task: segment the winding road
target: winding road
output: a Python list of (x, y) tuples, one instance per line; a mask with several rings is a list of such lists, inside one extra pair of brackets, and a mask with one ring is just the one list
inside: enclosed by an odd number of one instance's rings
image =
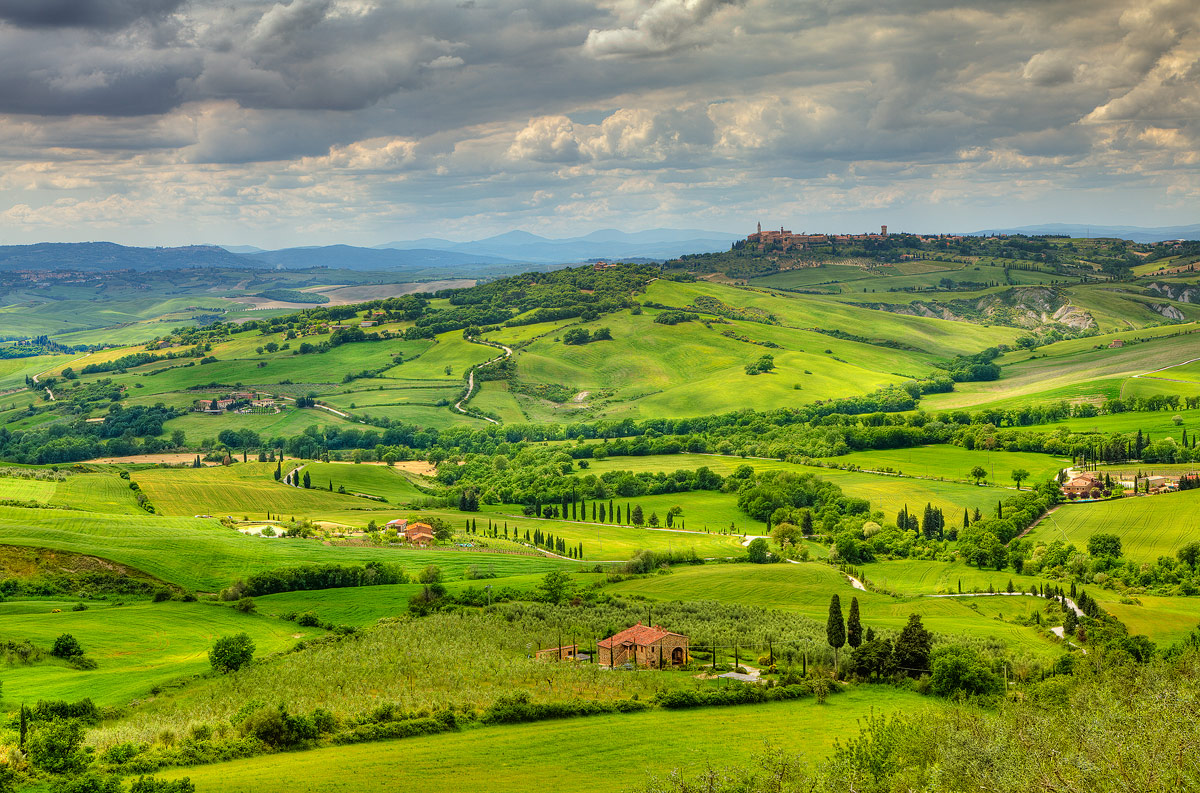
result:
[(462, 406), (469, 400), (473, 394), (475, 388), (474, 377), (474, 369), (493, 364), (510, 357), (514, 353), (510, 347), (500, 344), (481, 341), (474, 338), (467, 338), (469, 342), (502, 349), (504, 354), (473, 367), (469, 370), (468, 389), (465, 395), (454, 405), (454, 409), (463, 414), (484, 420), (497, 425), (501, 423), (489, 417), (471, 413)]

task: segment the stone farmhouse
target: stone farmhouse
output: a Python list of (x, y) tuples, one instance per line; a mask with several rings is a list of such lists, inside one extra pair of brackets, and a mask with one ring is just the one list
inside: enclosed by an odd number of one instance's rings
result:
[(1085, 498), (1091, 496), (1094, 492), (1098, 495), (1103, 492), (1103, 480), (1096, 472), (1084, 471), (1066, 482), (1062, 486), (1063, 493), (1070, 498)]
[(612, 668), (628, 664), (641, 667), (656, 668), (682, 665), (689, 660), (689, 640), (687, 636), (667, 631), (658, 626), (643, 625), (639, 623), (597, 643), (598, 663)]

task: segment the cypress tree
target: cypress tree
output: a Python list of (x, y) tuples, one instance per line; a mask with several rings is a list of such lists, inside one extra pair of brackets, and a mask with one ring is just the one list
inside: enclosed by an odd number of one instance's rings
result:
[(827, 640), (829, 644), (835, 651), (835, 677), (838, 669), (838, 655), (840, 650), (846, 643), (846, 626), (842, 614), (838, 595), (834, 594), (831, 599), (827, 624)]
[(846, 626), (847, 642), (854, 649), (858, 648), (862, 642), (862, 626), (860, 620), (859, 603), (856, 597), (852, 597)]
[(597, 506), (595, 501), (593, 501), (591, 507), (592, 505), (592, 521), (593, 523), (597, 521)]

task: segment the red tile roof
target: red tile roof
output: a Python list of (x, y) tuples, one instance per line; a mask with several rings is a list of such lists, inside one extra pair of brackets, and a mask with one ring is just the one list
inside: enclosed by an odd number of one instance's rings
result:
[(599, 646), (609, 648), (627, 643), (639, 646), (649, 645), (667, 636), (674, 635), (679, 635), (665, 630), (657, 626), (645, 626), (640, 623), (618, 633), (613, 636), (598, 642)]

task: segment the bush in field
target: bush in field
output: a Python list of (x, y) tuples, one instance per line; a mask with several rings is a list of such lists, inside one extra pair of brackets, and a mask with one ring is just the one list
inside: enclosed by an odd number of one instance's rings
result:
[(252, 660), (255, 649), (255, 645), (247, 633), (240, 633), (235, 635), (218, 638), (209, 652), (209, 660), (214, 670), (223, 673), (236, 671), (246, 665)]
[(948, 697), (994, 696), (1002, 692), (1003, 683), (973, 649), (960, 646), (946, 646), (938, 649), (933, 655), (931, 662), (931, 690), (939, 696)]
[(38, 724), (33, 727), (26, 742), (26, 754), (31, 764), (38, 769), (56, 774), (64, 774), (80, 772), (88, 763), (90, 758), (83, 748), (84, 730), (80, 722), (73, 720), (63, 720)]
[(71, 634), (63, 634), (56, 638), (51, 650), (51, 654), (55, 657), (68, 660), (77, 657), (81, 656), (85, 653), (78, 641)]

